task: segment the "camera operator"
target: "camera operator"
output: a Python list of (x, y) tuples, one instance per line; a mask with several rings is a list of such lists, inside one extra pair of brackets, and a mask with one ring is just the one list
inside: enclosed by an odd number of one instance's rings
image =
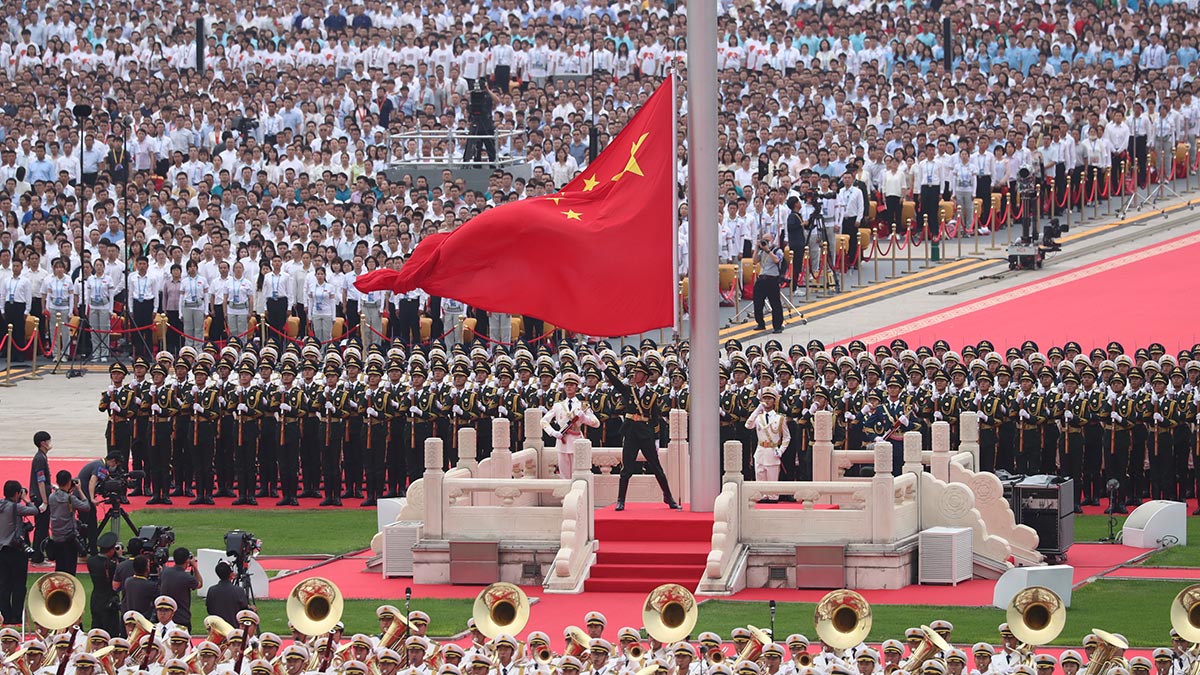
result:
[(1038, 181), (1036, 175), (1029, 168), (1023, 167), (1018, 171), (1017, 186), (1018, 197), (1021, 201), (1021, 212), (1022, 242), (1027, 244), (1034, 242), (1036, 235), (1036, 230), (1033, 226), (1034, 220), (1037, 215), (1037, 195)]
[(122, 611), (136, 611), (147, 617), (153, 616), (154, 601), (158, 594), (158, 584), (149, 579), (150, 563), (150, 558), (143, 554), (133, 558), (132, 565), (133, 576), (124, 581)]
[(237, 625), (237, 612), (250, 608), (249, 599), (245, 589), (234, 583), (234, 575), (232, 566), (227, 561), (221, 561), (216, 565), (215, 570), (218, 580), (216, 584), (208, 589), (206, 596), (206, 610), (208, 614), (218, 616), (232, 625)]
[(79, 513), (79, 518), (85, 530), (84, 534), (86, 539), (87, 549), (86, 553), (92, 555), (96, 553), (97, 531), (97, 499), (104, 496), (104, 487), (111, 474), (117, 468), (120, 457), (114, 453), (103, 459), (92, 460), (81, 469), (78, 478), (80, 484), (83, 490), (84, 498), (89, 502), (90, 508)]
[(107, 532), (95, 540), (100, 553), (91, 555), (88, 559), (87, 565), (93, 588), (90, 599), (90, 603), (93, 629), (102, 629), (108, 632), (110, 636), (116, 637), (124, 635), (124, 627), (121, 618), (118, 595), (113, 586), (116, 569), (121, 560), (117, 549), (118, 541), (116, 534)]
[(160, 579), (160, 593), (173, 599), (177, 606), (174, 617), (174, 623), (192, 632), (190, 607), (192, 591), (203, 587), (203, 580), (195, 557), (184, 547), (177, 547), (173, 553), (174, 566), (162, 568)]
[(464, 152), (464, 162), (481, 163), (483, 150), (487, 151), (489, 162), (495, 163), (497, 159), (494, 118), (493, 113), (494, 105), (500, 102), (500, 98), (489, 88), (483, 77), (475, 81), (475, 86), (469, 93), (468, 115), (469, 135)]
[(789, 211), (786, 223), (786, 234), (788, 246), (792, 254), (792, 265), (790, 273), (790, 282), (793, 292), (797, 283), (797, 279), (802, 270), (802, 263), (804, 256), (804, 249), (806, 245), (805, 234), (805, 221), (802, 210), (806, 205), (798, 195), (792, 195), (787, 198), (786, 204)]
[(831, 186), (829, 177), (821, 175), (817, 190), (807, 197), (813, 208), (808, 220), (808, 229), (806, 240), (809, 248), (810, 272), (819, 282), (818, 274), (822, 271), (822, 243), (826, 244), (826, 252), (831, 258), (836, 246), (836, 236), (838, 232), (837, 211), (838, 192)]
[(36, 516), (40, 510), (27, 500), (27, 492), (17, 480), (7, 480), (3, 487), (3, 499), (0, 503), (0, 615), (11, 621), (21, 616), (25, 601), (29, 560), (29, 549), (26, 537), (27, 531), (23, 518), (27, 516)]
[(761, 270), (753, 288), (753, 299), (756, 324), (758, 330), (765, 330), (764, 315), (764, 302), (769, 301), (772, 308), (772, 321), (773, 333), (782, 333), (783, 325), (783, 312), (780, 291), (781, 274), (784, 258), (783, 252), (770, 235), (761, 235), (754, 256), (755, 263), (760, 266)]
[[(134, 576), (133, 562), (136, 557), (141, 554), (143, 547), (141, 539), (135, 535), (128, 541), (127, 551), (127, 555), (117, 566), (114, 572), (113, 579), (113, 588), (114, 592), (123, 592), (126, 581)], [(126, 608), (122, 602), (122, 610), (123, 612)]]
[(90, 503), (85, 499), (78, 480), (67, 470), (59, 470), (56, 475), (57, 489), (49, 496), (50, 538), (48, 546), (55, 562), (55, 571), (68, 573), (74, 575), (77, 568), (77, 558), (81, 552), (79, 546), (79, 528), (75, 515), (75, 511), (85, 511), (91, 508)]

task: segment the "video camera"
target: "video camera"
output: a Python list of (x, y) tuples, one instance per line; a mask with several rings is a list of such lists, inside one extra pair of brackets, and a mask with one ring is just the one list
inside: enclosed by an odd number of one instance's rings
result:
[(166, 565), (170, 558), (170, 547), (175, 541), (175, 535), (171, 526), (146, 525), (139, 529), (137, 539), (142, 540), (142, 552), (151, 559), (151, 577), (156, 576), (159, 570)]
[(1044, 251), (1061, 251), (1061, 244), (1056, 240), (1064, 233), (1069, 231), (1069, 226), (1061, 223), (1058, 218), (1052, 218), (1049, 223), (1043, 227), (1042, 242), (1041, 246)]
[(261, 551), (262, 543), (255, 535), (241, 530), (234, 530), (226, 533), (225, 538), (225, 548), (227, 556), (232, 559), (238, 577), (248, 573), (249, 560), (254, 557)]
[(134, 471), (128, 471), (120, 467), (118, 467), (110, 471), (108, 478), (97, 485), (97, 493), (99, 497), (126, 503), (129, 490), (145, 478), (145, 472), (140, 470)]

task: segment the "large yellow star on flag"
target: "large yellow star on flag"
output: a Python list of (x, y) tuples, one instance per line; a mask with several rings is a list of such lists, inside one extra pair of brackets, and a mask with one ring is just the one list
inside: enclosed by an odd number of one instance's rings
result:
[(581, 220), (582, 214), (574, 211), (571, 209), (569, 209), (560, 213), (566, 216), (568, 220)]
[(649, 136), (649, 132), (645, 132), (632, 145), (629, 158), (625, 167), (622, 171), (613, 176), (611, 180), (615, 182), (621, 179), (627, 173), (631, 173), (640, 176), (644, 176), (641, 168), (637, 161), (636, 154), (644, 140)]

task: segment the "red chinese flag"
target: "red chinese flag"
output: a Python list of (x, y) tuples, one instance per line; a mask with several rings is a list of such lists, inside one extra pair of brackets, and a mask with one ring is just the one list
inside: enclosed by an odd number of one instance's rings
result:
[(673, 192), (675, 188), (673, 87), (669, 79), (657, 90), (597, 159), (560, 191), (550, 196), (522, 200), (486, 211), (451, 233), (440, 233), (424, 238), (399, 272), (381, 269), (362, 275), (354, 284), (360, 291), (387, 290), (403, 293), (418, 287), (435, 296), (453, 298), (487, 311), (529, 315), (570, 331), (599, 336), (631, 335), (673, 324), (675, 283), (673, 264)]

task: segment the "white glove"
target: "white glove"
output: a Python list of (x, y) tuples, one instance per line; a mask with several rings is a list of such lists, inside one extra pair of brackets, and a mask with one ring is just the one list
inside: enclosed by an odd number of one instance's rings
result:
[(198, 403), (194, 403), (192, 407), (194, 412), (195, 413), (200, 414), (204, 412), (204, 408), (202, 404)]
[(399, 402), (395, 400), (391, 400), (393, 401), (390, 401), (390, 404), (393, 409), (398, 409), (399, 407)]
[(507, 416), (508, 414), (507, 408), (503, 406), (499, 406), (497, 410), (498, 414), (501, 416)]
[(149, 393), (152, 395), (156, 395), (159, 388), (155, 385), (151, 385)]
[(939, 410), (940, 411), (935, 411), (935, 415), (934, 416), (935, 420), (940, 421), (944, 419), (943, 413)]
[(885, 440), (882, 436), (877, 436), (873, 439), (875, 443), (886, 442), (886, 438)]
[(552, 429), (548, 429), (548, 434), (557, 439), (561, 439), (563, 432)]
[(1117, 400), (1117, 396), (1114, 392), (1110, 392), (1107, 397), (1107, 401), (1111, 404)]
[(418, 406), (413, 406), (409, 408), (410, 414), (418, 417), (423, 416), (423, 412)]
[(974, 400), (976, 405), (978, 405), (982, 402), (983, 398), (983, 396), (982, 395), (977, 393), (975, 396)]
[(330, 412), (334, 412), (336, 409), (335, 405), (331, 402), (326, 402), (324, 407), (326, 411)]
[(848, 391), (843, 393), (842, 398), (843, 401), (848, 401), (850, 398), (850, 394)]
[(1154, 413), (1153, 418), (1156, 423), (1160, 423), (1164, 421), (1164, 416), (1160, 413)]
[(111, 402), (108, 407), (110, 411), (115, 412), (119, 412), (120, 408), (119, 404), (115, 402)]
[(1022, 409), (1019, 413), (1019, 417), (1026, 420), (1031, 418), (1031, 416), (1028, 410)]
[(116, 393), (117, 389), (115, 385), (110, 384), (107, 388), (108, 393), (111, 394)]
[(465, 411), (457, 404), (452, 407), (452, 413), (456, 416), (463, 416)]
[(151, 409), (152, 413), (157, 414), (163, 413), (162, 412), (162, 408), (156, 403), (151, 405)]
[(757, 413), (761, 413), (765, 411), (765, 406), (764, 404), (760, 402), (756, 408), (754, 412)]
[(977, 418), (982, 422), (987, 422), (989, 419), (988, 415), (984, 411), (980, 410), (981, 411), (976, 411)]
[(218, 398), (218, 402), (220, 406), (224, 406), (227, 404), (227, 400), (225, 399), (226, 398), (222, 396)]
[(248, 413), (249, 409), (247, 405), (243, 403), (238, 405), (237, 410), (240, 413), (244, 413), (242, 414)]
[(357, 402), (353, 400), (349, 400), (350, 406), (351, 404), (352, 409), (357, 410), (359, 406)]
[(200, 391), (198, 387), (194, 385), (191, 388), (191, 393), (194, 395), (198, 394)]
[(722, 417), (722, 418), (727, 416), (727, 412), (723, 409), (722, 408), (719, 412), (720, 417)]
[(866, 415), (870, 414), (870, 407), (868, 404), (864, 404), (860, 411), (862, 414)]
[(369, 417), (378, 417), (379, 415), (378, 411), (373, 407), (369, 406), (366, 410), (366, 415)]
[(908, 426), (909, 424), (909, 420), (907, 416), (908, 415), (901, 415), (899, 418), (899, 422), (904, 426)]
[(284, 403), (281, 402), (280, 406), (280, 410), (284, 412), (290, 412), (292, 411), (292, 407), (288, 404)]
[(1064, 411), (1064, 420), (1070, 422), (1074, 417), (1073, 413), (1069, 410), (1065, 410), (1067, 411)]
[(856, 418), (854, 414), (850, 412), (846, 412), (845, 414), (844, 412), (844, 419), (847, 421), (852, 421)]
[(813, 414), (818, 411), (818, 407), (816, 403), (814, 402), (809, 408), (809, 412)]
[(136, 405), (140, 406), (142, 403), (142, 399), (139, 397), (135, 397), (134, 401), (135, 405)]
[(1112, 411), (1110, 415), (1110, 417), (1113, 421), (1117, 422), (1121, 422), (1122, 418), (1116, 411)]

